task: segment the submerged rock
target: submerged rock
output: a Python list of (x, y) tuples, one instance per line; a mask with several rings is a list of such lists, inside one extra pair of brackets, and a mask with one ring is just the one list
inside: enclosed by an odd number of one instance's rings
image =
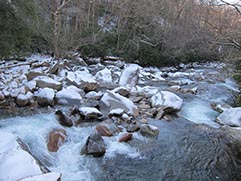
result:
[(159, 129), (155, 126), (147, 124), (142, 124), (140, 127), (140, 133), (144, 136), (150, 137), (154, 137), (158, 135), (159, 133)]
[(99, 157), (104, 155), (106, 151), (106, 149), (104, 141), (102, 137), (98, 134), (91, 134), (87, 139), (86, 143), (85, 144), (81, 150), (81, 154), (83, 155), (83, 154), (87, 155), (91, 155), (95, 157)]
[(230, 126), (239, 127), (241, 126), (241, 107), (237, 107), (235, 108), (231, 108), (226, 110), (218, 116), (216, 120), (219, 124), (226, 125)]
[(59, 123), (60, 123), (60, 125), (64, 126), (69, 127), (73, 126), (73, 124), (72, 120), (71, 120), (66, 116), (62, 113), (63, 112), (59, 110), (55, 112), (55, 114)]
[(66, 132), (64, 129), (58, 129), (56, 130), (55, 130), (51, 132), (50, 133), (48, 139), (47, 147), (50, 152), (57, 152), (60, 146), (65, 142), (67, 137)]

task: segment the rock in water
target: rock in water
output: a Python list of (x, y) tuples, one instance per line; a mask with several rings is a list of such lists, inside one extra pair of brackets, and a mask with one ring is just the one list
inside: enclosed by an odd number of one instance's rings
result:
[(91, 134), (87, 139), (87, 140), (84, 146), (81, 151), (82, 156), (83, 154), (87, 155), (91, 155), (95, 157), (99, 157), (104, 155), (106, 151), (106, 150), (103, 138), (98, 134)]
[(57, 152), (59, 148), (66, 140), (66, 131), (63, 129), (57, 129), (59, 130), (55, 130), (51, 132), (50, 132), (48, 141), (47, 146), (48, 150), (52, 152)]
[(240, 127), (241, 125), (241, 107), (237, 107), (235, 108), (231, 108), (226, 110), (218, 116), (216, 121), (220, 124), (225, 125), (233, 126), (236, 127)]
[(87, 119), (96, 119), (100, 117), (101, 115), (102, 117), (102, 113), (97, 109), (93, 107), (81, 107), (80, 109), (79, 107), (80, 114), (86, 118)]
[(162, 107), (165, 112), (167, 113), (171, 112), (175, 112), (180, 111), (182, 106), (183, 100), (175, 94), (167, 91), (161, 91), (151, 97), (151, 103), (153, 107)]
[(63, 126), (69, 127), (73, 126), (73, 122), (67, 117), (62, 113), (63, 112), (59, 110), (55, 112), (55, 114), (57, 117), (58, 122)]
[(99, 135), (103, 136), (107, 136), (108, 137), (112, 136), (112, 134), (108, 128), (106, 126), (102, 125), (98, 125), (98, 127), (97, 125), (95, 129)]
[(120, 142), (127, 142), (131, 140), (133, 136), (131, 133), (124, 133), (124, 134), (120, 136), (119, 141)]
[(140, 132), (143, 136), (150, 137), (154, 137), (158, 135), (159, 133), (159, 129), (155, 126), (146, 124), (142, 124), (140, 127)]
[(119, 81), (119, 85), (122, 86), (129, 88), (130, 90), (135, 87), (138, 81), (139, 77), (138, 74), (139, 76), (139, 65), (135, 64), (130, 64), (128, 65), (127, 65), (122, 73)]

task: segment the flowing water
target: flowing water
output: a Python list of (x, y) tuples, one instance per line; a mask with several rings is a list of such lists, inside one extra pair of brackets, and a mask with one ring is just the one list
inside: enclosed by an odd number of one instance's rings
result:
[[(53, 113), (37, 114), (30, 116), (7, 118), (0, 119), (0, 129), (18, 135), (24, 142), (28, 144), (33, 155), (37, 158), (52, 171), (62, 172), (62, 181), (93, 180), (134, 180), (138, 181), (151, 180), (234, 180), (240, 180), (241, 176), (241, 143), (232, 137), (226, 129), (215, 123), (215, 119), (219, 114), (211, 108), (210, 103), (213, 101), (229, 103), (233, 101), (234, 94), (237, 90), (236, 86), (231, 79), (224, 79), (227, 81), (203, 81), (198, 83), (192, 82), (192, 87), (198, 86), (198, 91), (196, 95), (178, 93), (183, 98), (184, 104), (182, 110), (172, 121), (156, 120), (149, 120), (151, 124), (156, 125), (160, 130), (160, 135), (156, 138), (148, 138), (144, 137), (138, 133), (134, 133), (133, 140), (127, 143), (120, 143), (117, 141), (120, 135), (104, 138), (107, 147), (106, 154), (100, 158), (96, 158), (80, 155), (80, 151), (87, 138), (94, 131), (94, 126), (77, 127), (65, 128), (68, 140), (60, 148), (57, 153), (51, 153), (47, 151), (46, 140), (48, 135), (51, 130), (61, 127), (57, 121)], [(199, 72), (214, 72), (209, 68), (203, 67), (195, 71)], [(183, 80), (187, 80), (184, 76)]]

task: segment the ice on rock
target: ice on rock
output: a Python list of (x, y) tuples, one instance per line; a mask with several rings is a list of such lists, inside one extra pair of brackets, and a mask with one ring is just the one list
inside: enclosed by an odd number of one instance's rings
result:
[(21, 148), (17, 141), (17, 137), (13, 134), (1, 131), (0, 132), (0, 180), (8, 181), (17, 180), (33, 175), (43, 174), (42, 173), (39, 166), (32, 156)]

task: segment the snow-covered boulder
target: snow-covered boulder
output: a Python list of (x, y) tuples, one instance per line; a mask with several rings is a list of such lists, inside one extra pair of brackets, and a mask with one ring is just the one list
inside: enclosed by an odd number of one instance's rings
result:
[(80, 109), (79, 107), (80, 114), (86, 118), (86, 119), (90, 119), (94, 118), (92, 119), (98, 118), (103, 115), (102, 114), (98, 109), (97, 109), (93, 107), (81, 107)]
[(27, 80), (30, 81), (37, 77), (45, 75), (40, 71), (32, 70), (30, 71), (29, 71), (27, 75), (25, 76), (27, 76)]
[(112, 83), (113, 81), (112, 79), (112, 75), (111, 71), (107, 68), (106, 68), (102, 70), (98, 72), (97, 72), (95, 76), (97, 81), (103, 83)]
[(59, 104), (68, 105), (80, 105), (81, 103), (82, 98), (80, 94), (73, 89), (64, 89), (56, 93), (56, 97)]
[(235, 108), (231, 108), (226, 110), (218, 116), (216, 120), (219, 124), (232, 126), (236, 127), (240, 127), (241, 125), (241, 107), (237, 107)]
[(81, 88), (86, 91), (91, 91), (95, 90), (99, 87), (99, 83), (95, 80), (95, 77), (91, 75), (88, 71), (89, 70), (82, 70), (84, 71), (69, 72), (71, 71), (67, 72), (67, 74), (66, 79), (68, 83), (72, 85), (76, 85), (77, 87)]
[(130, 65), (126, 65), (125, 69), (123, 71), (119, 80), (119, 85), (122, 86), (129, 88), (130, 90), (136, 86), (138, 82), (139, 74), (139, 70), (140, 66), (136, 64), (128, 64)]
[(49, 88), (42, 88), (44, 89), (39, 89), (38, 92), (35, 93), (34, 96), (37, 97), (37, 100), (40, 105), (44, 106), (49, 105), (53, 106), (54, 104), (55, 91), (53, 89)]
[(151, 103), (153, 107), (162, 107), (165, 112), (176, 112), (181, 110), (182, 105), (183, 101), (180, 97), (173, 93), (166, 91), (161, 91), (151, 97)]
[(0, 131), (0, 180), (8, 181), (17, 180), (34, 175), (42, 174), (40, 167), (37, 163), (35, 159), (27, 152), (23, 150), (18, 142), (18, 138), (14, 135), (6, 132)]
[(62, 88), (62, 83), (59, 82), (54, 80), (54, 79), (51, 78), (46, 76), (38, 76), (40, 77), (36, 77), (34, 80), (36, 81), (38, 87), (41, 88), (47, 88), (45, 87), (51, 88), (55, 90), (61, 90)]
[(36, 81), (32, 80), (30, 81), (25, 83), (26, 90), (31, 91), (32, 91), (36, 88), (37, 84)]
[(124, 109), (127, 113), (132, 115), (137, 116), (139, 115), (139, 111), (137, 107), (132, 101), (127, 98), (122, 96), (119, 94), (112, 91), (107, 91), (104, 95), (101, 100), (106, 106), (110, 108), (110, 110), (119, 108)]
[(16, 100), (17, 105), (22, 107), (25, 106), (29, 103), (29, 100), (27, 96), (23, 94), (22, 94), (18, 95), (18, 96)]
[(43, 174), (39, 175), (36, 175), (28, 177), (27, 177), (23, 179), (17, 180), (20, 181), (60, 181), (61, 179), (61, 173), (55, 172), (50, 172), (48, 173)]

